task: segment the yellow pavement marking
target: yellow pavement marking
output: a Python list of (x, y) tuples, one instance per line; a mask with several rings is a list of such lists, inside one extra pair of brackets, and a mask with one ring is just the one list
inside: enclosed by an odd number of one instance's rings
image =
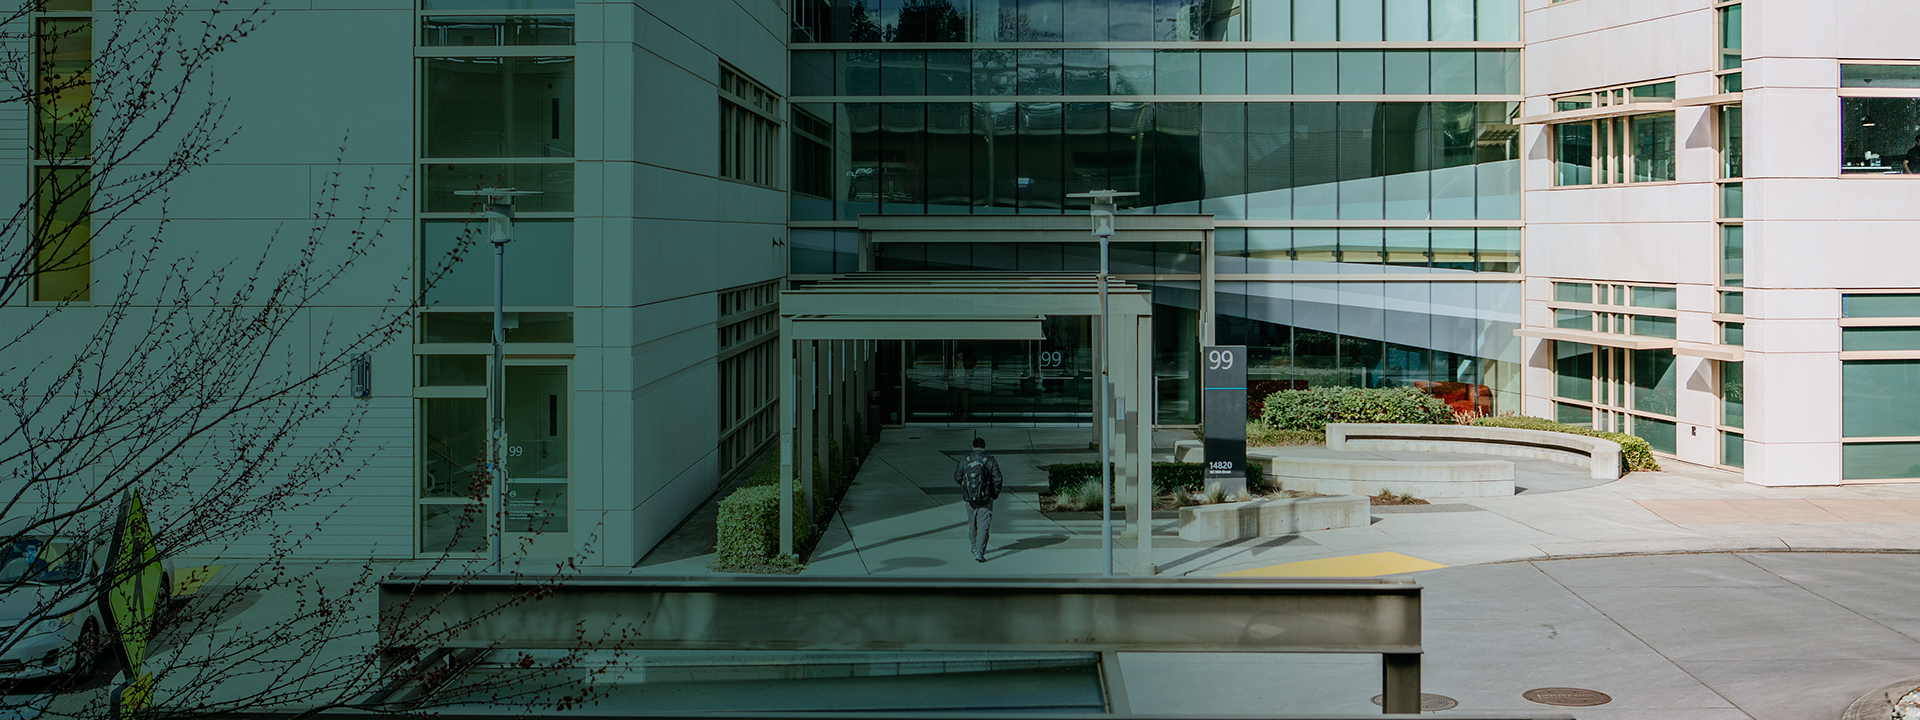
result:
[(214, 576), (218, 571), (222, 569), (224, 565), (212, 565), (200, 567), (177, 568), (176, 572), (179, 576), (174, 579), (174, 596), (192, 595)]
[(1223, 573), (1214, 577), (1372, 577), (1445, 568), (1445, 565), (1393, 552), (1374, 553), (1294, 562)]

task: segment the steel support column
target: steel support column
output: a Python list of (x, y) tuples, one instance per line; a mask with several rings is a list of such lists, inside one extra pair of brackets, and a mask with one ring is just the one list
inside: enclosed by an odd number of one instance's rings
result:
[(1420, 713), (1421, 655), (1417, 653), (1385, 653), (1383, 657), (1383, 692), (1382, 705), (1385, 713)]

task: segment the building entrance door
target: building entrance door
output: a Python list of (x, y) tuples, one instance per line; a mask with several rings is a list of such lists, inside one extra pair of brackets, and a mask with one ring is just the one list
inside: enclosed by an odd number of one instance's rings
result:
[[(422, 373), (440, 382), (421, 391), (436, 395), (421, 399), (421, 442), (419, 552), (430, 556), (446, 552), (486, 554), (490, 533), (485, 512), (488, 479), (485, 472), (489, 415), (485, 392), (490, 371), (484, 355), (429, 358)], [(569, 368), (564, 361), (547, 358), (508, 358), (505, 370), (505, 413), (507, 441), (508, 482), (502, 495), (506, 513), (502, 554), (511, 557), (565, 557), (573, 554), (570, 531), (570, 495)]]
[(902, 399), (906, 422), (916, 424), (1008, 424), (1083, 423), (1091, 421), (1094, 365), (1091, 340), (1091, 318), (1076, 316), (1047, 317), (1043, 324), (1043, 341), (989, 340), (902, 341)]
[(531, 557), (565, 557), (573, 555), (570, 528), (569, 483), (570, 477), (569, 368), (549, 360), (515, 360), (505, 368), (508, 480), (503, 498), (506, 516), (503, 554)]

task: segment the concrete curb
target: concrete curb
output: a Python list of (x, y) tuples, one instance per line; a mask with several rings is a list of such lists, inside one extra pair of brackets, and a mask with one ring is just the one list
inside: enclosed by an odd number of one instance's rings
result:
[(1900, 698), (1920, 686), (1920, 676), (1914, 676), (1882, 687), (1866, 694), (1855, 700), (1841, 716), (1841, 720), (1891, 720), (1893, 706)]

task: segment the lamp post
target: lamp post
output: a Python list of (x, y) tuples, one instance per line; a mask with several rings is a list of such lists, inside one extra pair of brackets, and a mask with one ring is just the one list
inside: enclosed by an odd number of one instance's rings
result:
[[(1116, 224), (1115, 212), (1116, 198), (1135, 196), (1139, 193), (1108, 190), (1099, 190), (1083, 193), (1072, 193), (1066, 197), (1091, 199), (1091, 230), (1100, 247), (1099, 300), (1100, 307), (1099, 336), (1101, 351), (1101, 424), (1102, 524), (1103, 576), (1113, 576), (1113, 525), (1111, 509), (1114, 495), (1111, 461), (1111, 443), (1113, 432), (1114, 401), (1109, 371), (1111, 352), (1109, 325), (1109, 248)], [(1142, 528), (1150, 528), (1150, 523), (1143, 523)]]
[(488, 387), (490, 414), (489, 444), (486, 464), (490, 485), (488, 511), (491, 572), (502, 572), (503, 519), (503, 495), (506, 472), (504, 414), (504, 248), (512, 239), (515, 197), (543, 194), (538, 191), (520, 191), (513, 188), (484, 188), (470, 191), (456, 191), (456, 195), (486, 197), (487, 206), (484, 213), (488, 229), (488, 238), (494, 249), (494, 268), (491, 378)]

